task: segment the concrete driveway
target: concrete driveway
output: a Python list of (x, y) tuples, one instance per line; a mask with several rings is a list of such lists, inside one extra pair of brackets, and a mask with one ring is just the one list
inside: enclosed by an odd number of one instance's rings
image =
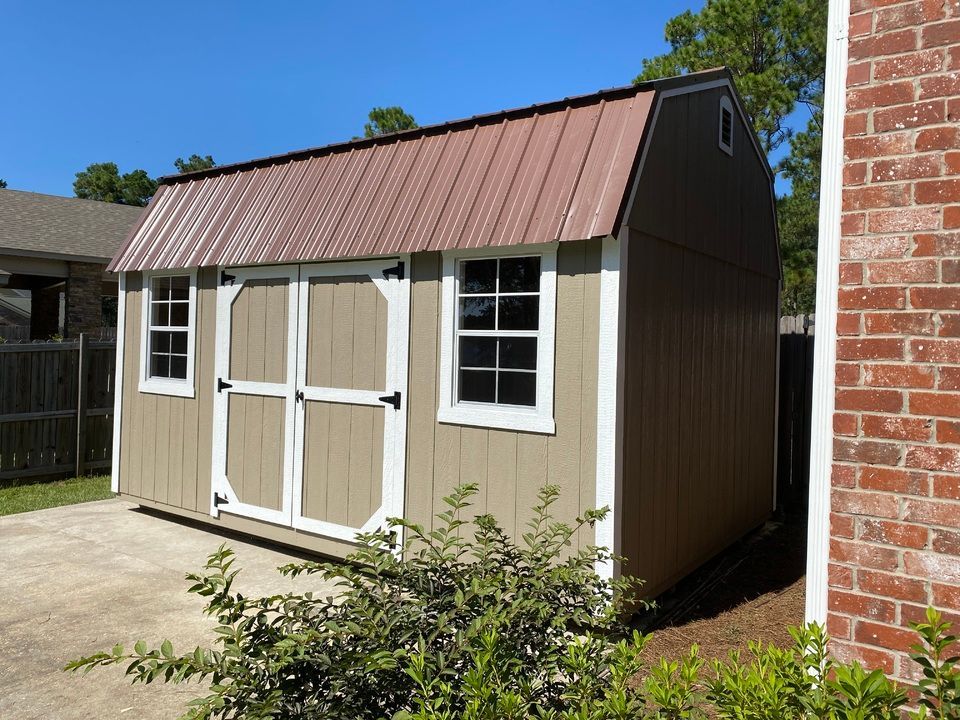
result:
[[(130, 648), (138, 638), (152, 645), (168, 637), (177, 652), (212, 643), (212, 621), (201, 613), (203, 599), (186, 593), (185, 573), (201, 569), (207, 555), (225, 541), (220, 535), (137, 510), (136, 505), (120, 500), (107, 500), (4, 517), (0, 517), (0, 718), (59, 720), (101, 718), (174, 719), (183, 712), (185, 702), (202, 692), (197, 685), (174, 687), (161, 684), (131, 686), (120, 668), (97, 669), (85, 677), (61, 672), (66, 661), (112, 647), (117, 641)], [(330, 592), (318, 578), (284, 579), (274, 569), (297, 558), (279, 551), (234, 538), (225, 538), (238, 555), (237, 564), (242, 570), (236, 585), (245, 594), (267, 594), (294, 589)]]

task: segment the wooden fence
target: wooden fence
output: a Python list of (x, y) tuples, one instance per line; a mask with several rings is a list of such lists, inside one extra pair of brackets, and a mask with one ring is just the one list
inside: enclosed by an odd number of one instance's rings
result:
[(801, 509), (805, 507), (808, 484), (813, 365), (814, 325), (814, 315), (784, 316), (780, 321), (780, 359), (779, 382), (777, 468), (777, 494), (779, 507), (787, 509)]
[(28, 478), (102, 471), (111, 467), (116, 341), (90, 341), (83, 335), (79, 341), (21, 344), (0, 344), (0, 483)]

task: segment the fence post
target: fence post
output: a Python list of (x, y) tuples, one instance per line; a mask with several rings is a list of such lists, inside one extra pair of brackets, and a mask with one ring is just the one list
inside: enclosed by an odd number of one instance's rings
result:
[(87, 368), (89, 356), (88, 339), (88, 333), (80, 333), (78, 349), (78, 358), (77, 363), (78, 383), (77, 419), (76, 426), (77, 430), (76, 447), (76, 476), (82, 476), (85, 469), (85, 449), (86, 441), (87, 401), (88, 390), (87, 383)]

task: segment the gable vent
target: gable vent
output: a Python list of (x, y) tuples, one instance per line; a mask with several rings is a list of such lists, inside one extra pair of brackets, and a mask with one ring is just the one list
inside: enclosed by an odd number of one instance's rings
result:
[(732, 156), (733, 154), (733, 112), (732, 105), (728, 96), (723, 96), (720, 100), (719, 127), (719, 146), (723, 151)]

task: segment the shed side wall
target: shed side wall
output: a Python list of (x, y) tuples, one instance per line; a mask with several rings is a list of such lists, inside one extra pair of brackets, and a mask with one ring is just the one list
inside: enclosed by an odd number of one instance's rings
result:
[(624, 427), (622, 552), (629, 560), (627, 571), (647, 581), (646, 592), (654, 596), (766, 519), (772, 507), (779, 273), (773, 209), (767, 175), (738, 119), (732, 158), (718, 148), (718, 104), (724, 88), (664, 99), (628, 222)]

